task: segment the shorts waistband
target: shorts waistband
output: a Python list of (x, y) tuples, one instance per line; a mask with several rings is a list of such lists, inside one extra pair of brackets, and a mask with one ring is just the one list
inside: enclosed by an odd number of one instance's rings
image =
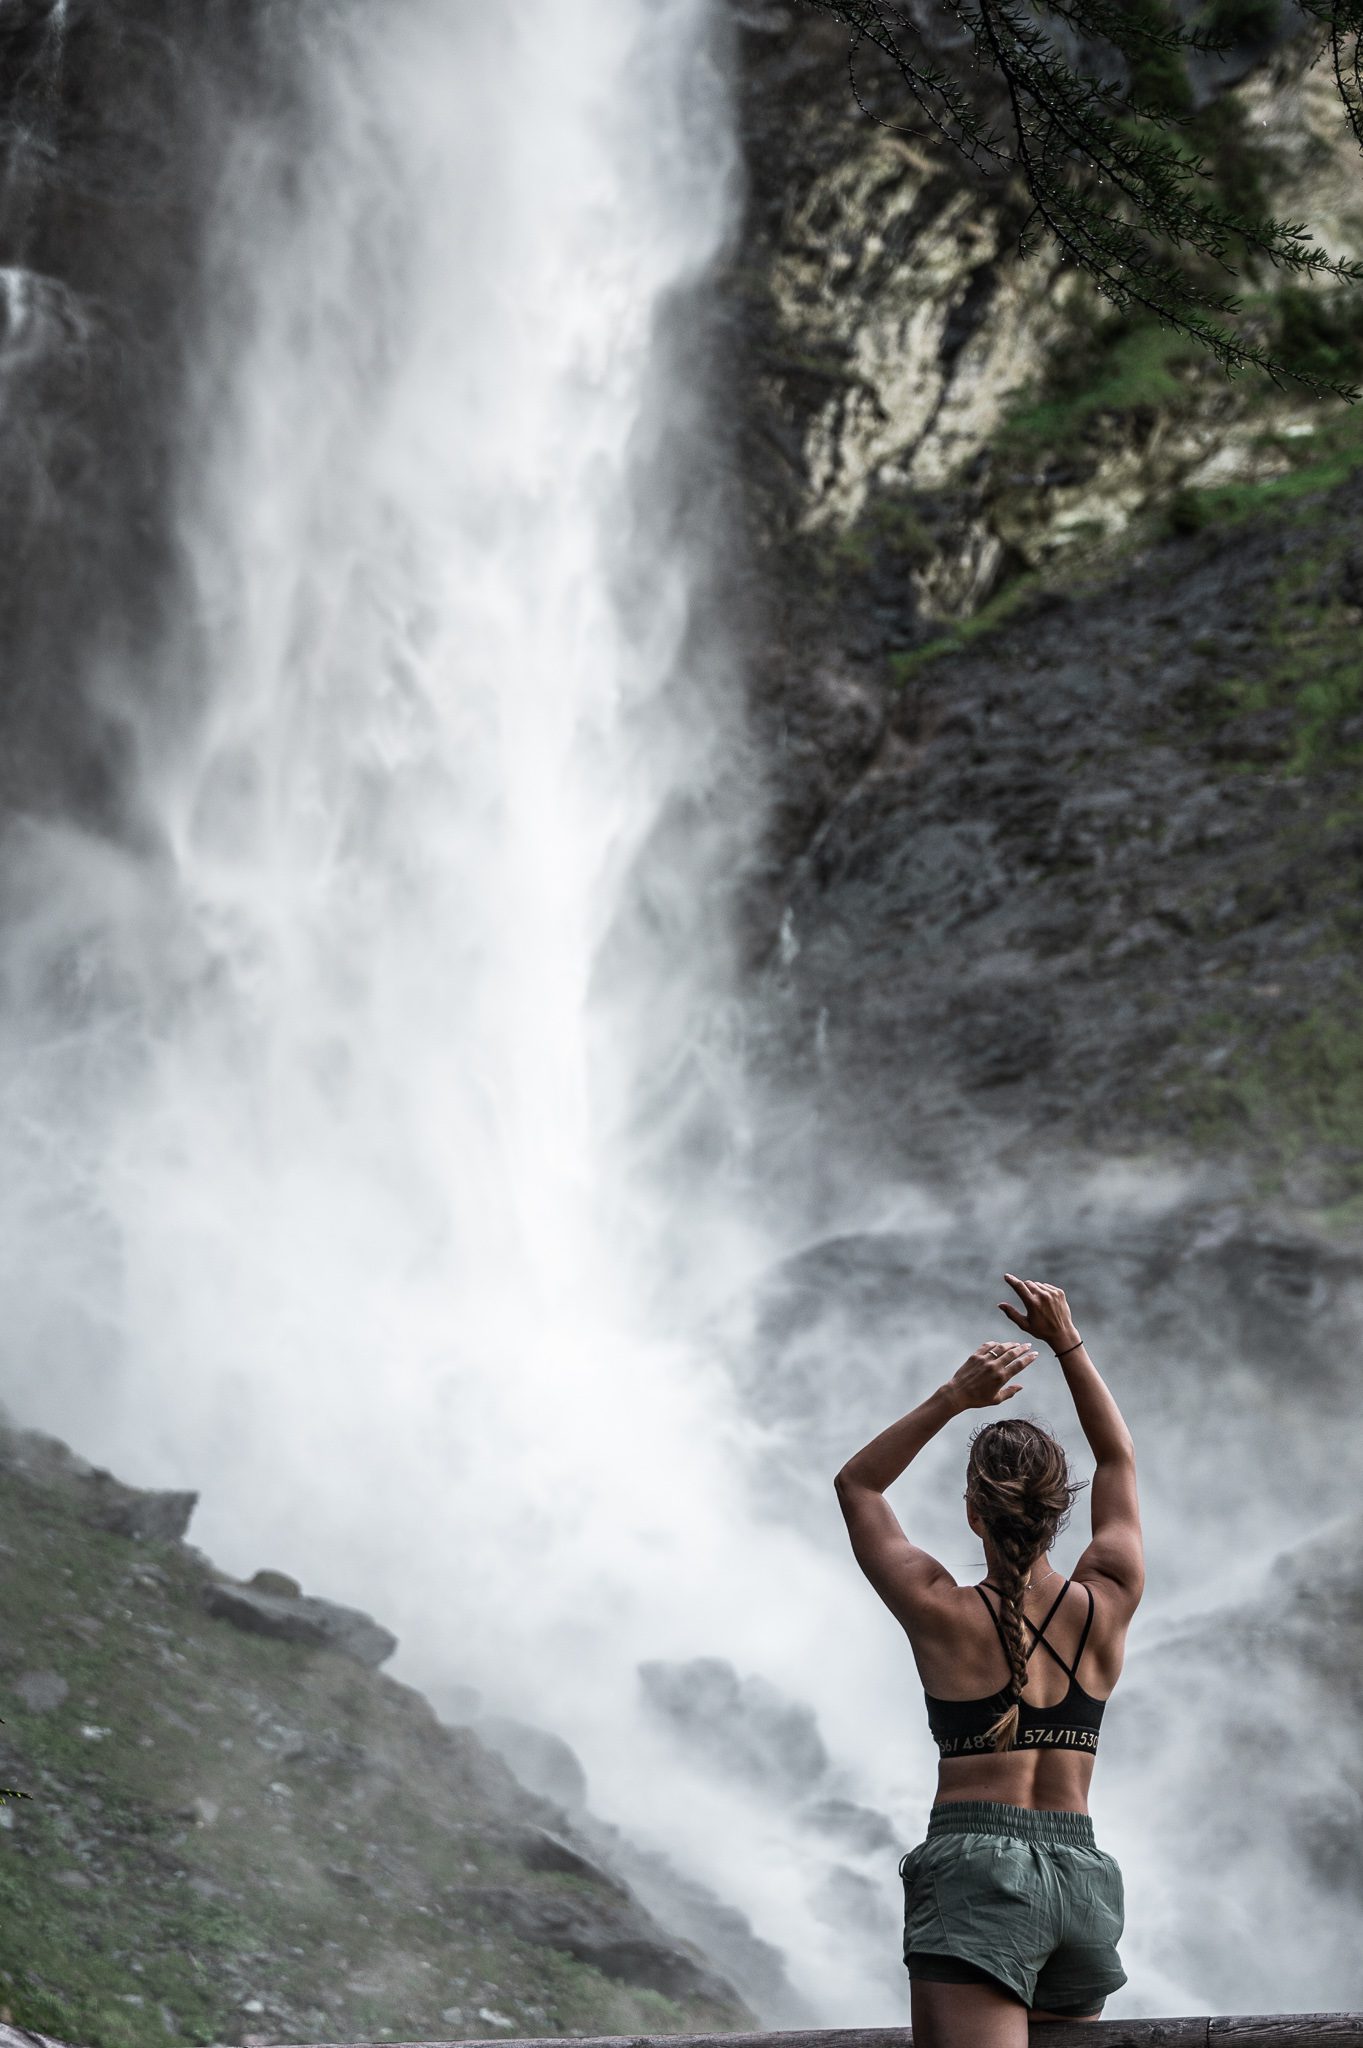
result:
[(1091, 1815), (1067, 1811), (1026, 1809), (1000, 1802), (960, 1801), (934, 1806), (929, 1813), (927, 1836), (948, 1833), (978, 1833), (1006, 1836), (1032, 1841), (1090, 1847), (1096, 1846)]

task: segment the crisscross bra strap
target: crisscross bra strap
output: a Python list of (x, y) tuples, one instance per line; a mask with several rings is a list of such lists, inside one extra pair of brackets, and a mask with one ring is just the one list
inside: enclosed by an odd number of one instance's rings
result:
[[(1042, 1646), (1071, 1678), (1077, 1682), (1077, 1671), (1093, 1620), (1094, 1604), (1091, 1588), (1084, 1586), (1088, 1597), (1088, 1611), (1072, 1664), (1066, 1663), (1046, 1638), (1044, 1633), (1065, 1595), (1072, 1581), (1067, 1578), (1039, 1627), (1024, 1613), (1022, 1619), (1033, 1632), (1035, 1639), (1027, 1653), (1027, 1661), (1038, 1645)], [(985, 1596), (984, 1586), (975, 1587), (990, 1613), (1011, 1666), (1011, 1654), (999, 1613)], [(992, 1591), (1000, 1591), (991, 1582), (985, 1581)]]
[(1076, 1650), (1071, 1671), (1077, 1682), (1077, 1674), (1094, 1616), (1094, 1597), (1090, 1586), (1086, 1585), (1084, 1589), (1088, 1598), (1088, 1610)]
[(1012, 1666), (1012, 1653), (998, 1612), (991, 1601), (987, 1598), (983, 1585), (977, 1585), (975, 1589), (982, 1600), (993, 1621), (1001, 1643), (1009, 1663), (1010, 1673)]

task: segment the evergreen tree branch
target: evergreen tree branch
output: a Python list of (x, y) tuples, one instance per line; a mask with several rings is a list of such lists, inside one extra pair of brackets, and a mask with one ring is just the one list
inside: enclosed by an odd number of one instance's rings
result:
[[(849, 27), (848, 77), (859, 110), (892, 132), (946, 142), (977, 169), (1019, 180), (1030, 204), (1017, 241), (1026, 254), (1042, 232), (1119, 308), (1140, 307), (1210, 350), (1230, 374), (1253, 365), (1275, 379), (1354, 402), (1356, 388), (1290, 365), (1219, 323), (1238, 312), (1240, 302), (1216, 286), (1206, 266), (1236, 277), (1232, 251), (1298, 276), (1344, 284), (1363, 283), (1363, 265), (1316, 246), (1306, 223), (1255, 217), (1218, 197), (1206, 159), (1177, 139), (1192, 106), (1181, 62), (1188, 52), (1224, 51), (1234, 38), (1178, 21), (1167, 0), (941, 0), (942, 11), (966, 39), (979, 84), (968, 84), (938, 60), (906, 7), (895, 0), (801, 0)], [(1363, 151), (1363, 0), (1296, 0), (1300, 13), (1326, 31), (1318, 58), (1327, 55), (1351, 134)], [(855, 60), (863, 47), (884, 59), (925, 120), (926, 128), (908, 128), (888, 118), (859, 80)], [(1089, 67), (1082, 70), (1063, 53), (1057, 31), (1081, 37)], [(1102, 52), (1125, 81), (1092, 72)]]

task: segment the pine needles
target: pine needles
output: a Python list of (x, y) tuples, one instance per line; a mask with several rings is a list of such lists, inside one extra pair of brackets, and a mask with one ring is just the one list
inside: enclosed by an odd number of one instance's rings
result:
[[(858, 106), (883, 127), (944, 142), (987, 176), (1021, 182), (1031, 204), (1019, 238), (1024, 254), (1047, 236), (1117, 309), (1143, 309), (1205, 346), (1231, 375), (1248, 367), (1354, 403), (1360, 391), (1306, 364), (1292, 364), (1230, 325), (1242, 306), (1229, 280), (1265, 264), (1301, 280), (1363, 283), (1363, 265), (1317, 246), (1307, 223), (1259, 216), (1232, 203), (1217, 187), (1205, 157), (1187, 141), (1192, 102), (1184, 66), (1186, 53), (1225, 51), (1235, 38), (1219, 26), (1228, 14), (1213, 5), (1206, 27), (1178, 20), (1164, 0), (930, 0), (937, 19), (965, 61), (942, 62), (903, 0), (802, 0), (848, 25), (848, 74)], [(1330, 63), (1348, 128), (1363, 151), (1362, 0), (1285, 0), (1324, 31), (1320, 56)], [(890, 120), (867, 102), (863, 81), (873, 51), (887, 62), (923, 120), (917, 129)]]

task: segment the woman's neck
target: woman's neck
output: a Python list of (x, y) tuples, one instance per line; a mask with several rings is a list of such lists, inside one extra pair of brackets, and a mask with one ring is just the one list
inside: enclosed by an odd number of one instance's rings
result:
[[(1060, 1575), (1052, 1566), (1049, 1555), (1034, 1560), (1024, 1581), (1024, 1591), (1031, 1589), (1039, 1590), (1050, 1584), (1052, 1580), (1059, 1581)], [(988, 1579), (995, 1584), (999, 1584), (998, 1573), (1000, 1560), (997, 1552), (986, 1543), (985, 1552)]]

